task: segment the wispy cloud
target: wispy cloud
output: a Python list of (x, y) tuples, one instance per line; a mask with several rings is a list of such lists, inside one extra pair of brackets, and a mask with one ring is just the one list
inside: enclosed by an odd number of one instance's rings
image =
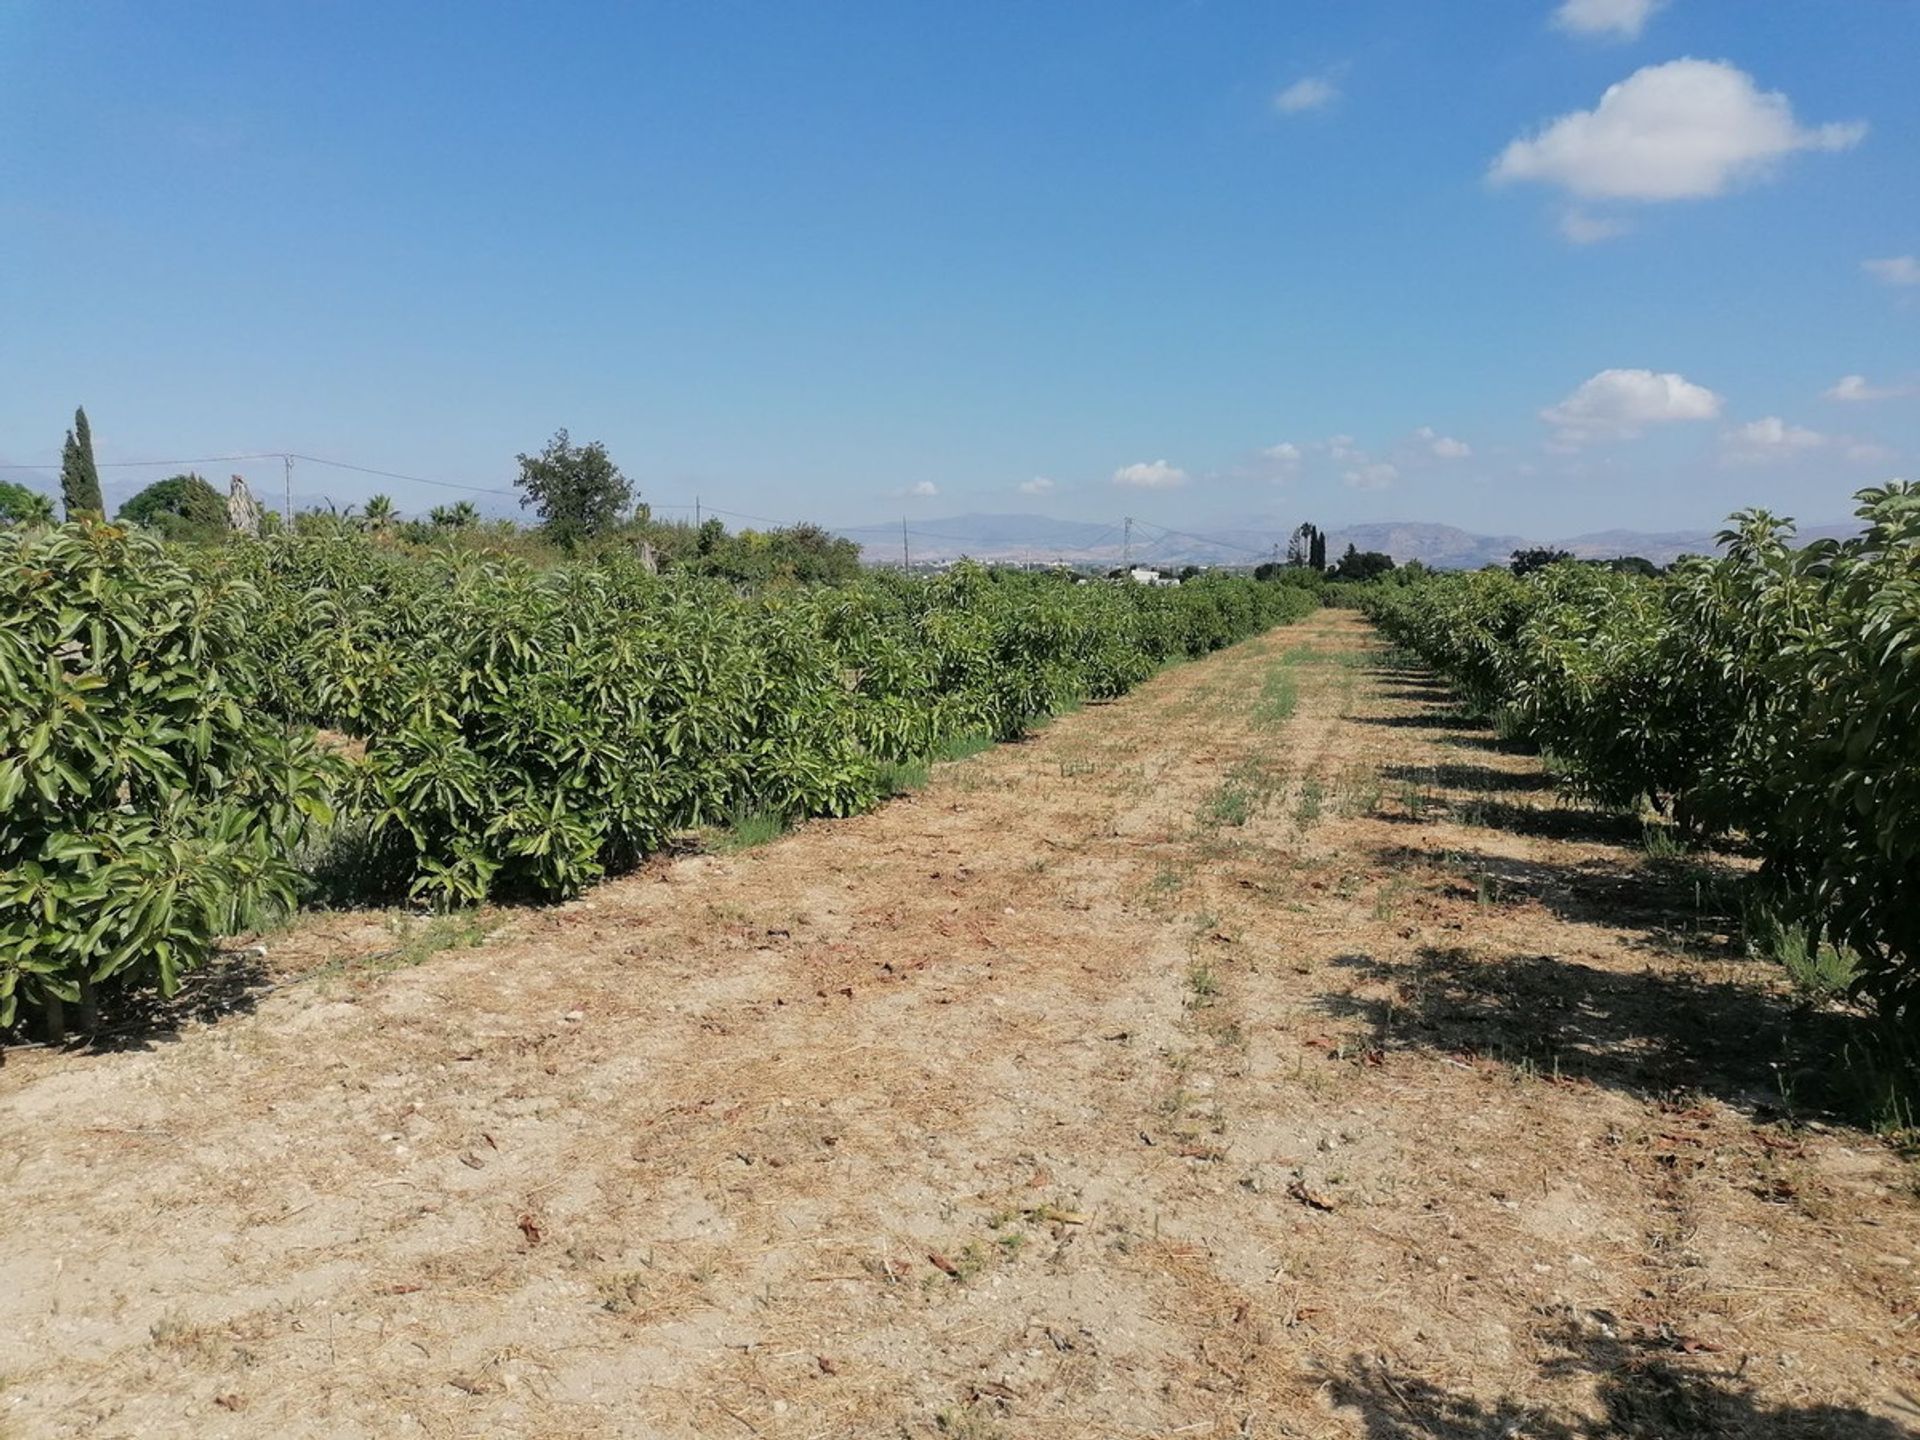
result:
[(1450, 460), (1465, 459), (1472, 455), (1471, 447), (1464, 441), (1441, 434), (1430, 426), (1421, 426), (1414, 433), (1415, 438), (1433, 457)]
[(1560, 29), (1583, 37), (1616, 40), (1630, 40), (1638, 38), (1650, 17), (1666, 4), (1668, 0), (1565, 0), (1554, 12), (1553, 23)]
[(1842, 377), (1831, 387), (1823, 393), (1823, 398), (1840, 402), (1863, 403), (1899, 398), (1915, 392), (1912, 385), (1872, 385), (1864, 375), (1850, 374)]
[(1387, 488), (1397, 480), (1400, 472), (1391, 462), (1375, 461), (1357, 465), (1345, 471), (1342, 477), (1344, 483), (1351, 488), (1372, 490)]
[(1735, 463), (1765, 463), (1781, 461), (1826, 446), (1830, 438), (1807, 427), (1790, 424), (1777, 416), (1767, 416), (1729, 430), (1722, 438), (1724, 458)]
[(1563, 237), (1577, 245), (1597, 244), (1630, 232), (1633, 227), (1629, 222), (1613, 217), (1599, 216), (1577, 209), (1569, 209), (1563, 213), (1559, 223), (1559, 230)]
[(1032, 495), (1039, 495), (1052, 492), (1056, 487), (1055, 481), (1045, 476), (1036, 476), (1028, 480), (1020, 483), (1017, 487), (1021, 493)]
[(1897, 287), (1920, 286), (1920, 260), (1911, 254), (1864, 260), (1861, 268), (1880, 282)]
[(1324, 108), (1340, 98), (1341, 92), (1335, 80), (1326, 74), (1301, 78), (1281, 90), (1273, 98), (1274, 109), (1283, 114), (1297, 114)]

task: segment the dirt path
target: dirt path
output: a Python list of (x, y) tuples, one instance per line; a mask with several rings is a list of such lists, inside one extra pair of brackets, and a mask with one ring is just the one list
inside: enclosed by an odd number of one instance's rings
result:
[(1912, 1168), (1858, 1131), (1778, 1124), (1782, 1016), (1765, 969), (1730, 955), (1697, 886), (1551, 798), (1536, 763), (1449, 719), (1431, 682), (1390, 672), (1356, 618), (1329, 611), (1058, 721), (1032, 741), (943, 767), (919, 796), (739, 855), (666, 862), (561, 909), (509, 915), (487, 942), (387, 974), (339, 961), (394, 945), (376, 918), (323, 917), (274, 948), (277, 968), (333, 963), (242, 1012), (110, 1055), (14, 1053), (0, 1071), (0, 1436), (435, 1436), (1811, 1436), (1890, 1440), (1919, 1420), (1920, 1231)]

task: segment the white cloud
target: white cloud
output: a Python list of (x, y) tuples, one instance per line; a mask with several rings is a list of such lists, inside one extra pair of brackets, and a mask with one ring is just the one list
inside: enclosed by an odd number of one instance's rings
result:
[(1613, 217), (1597, 216), (1575, 209), (1571, 209), (1563, 213), (1559, 225), (1562, 236), (1574, 244), (1586, 245), (1599, 243), (1630, 232), (1633, 227), (1627, 222)]
[(1666, 0), (1564, 0), (1554, 13), (1554, 25), (1577, 35), (1622, 40), (1638, 38), (1651, 14), (1664, 7)]
[(1783, 460), (1828, 444), (1827, 437), (1808, 428), (1789, 424), (1777, 416), (1768, 416), (1737, 427), (1723, 436), (1726, 457), (1729, 461), (1760, 463)]
[(1339, 98), (1341, 92), (1333, 80), (1322, 76), (1311, 76), (1297, 81), (1278, 92), (1273, 101), (1275, 109), (1284, 114), (1296, 114), (1323, 108)]
[(1032, 495), (1047, 494), (1056, 488), (1055, 483), (1052, 479), (1044, 476), (1037, 476), (1019, 484), (1018, 488), (1021, 493)]
[(936, 483), (929, 481), (922, 481), (914, 484), (904, 492), (908, 496), (924, 498), (937, 496), (939, 492)]
[(1657, 373), (1644, 369), (1607, 369), (1586, 380), (1562, 401), (1539, 412), (1543, 420), (1556, 427), (1561, 444), (1577, 444), (1597, 438), (1632, 438), (1648, 425), (1718, 418), (1724, 400), (1719, 395), (1674, 373)]
[(1495, 182), (1535, 180), (1557, 184), (1582, 197), (1662, 201), (1719, 195), (1739, 181), (1763, 177), (1775, 161), (1801, 150), (1836, 151), (1856, 145), (1867, 131), (1863, 122), (1800, 127), (1785, 94), (1760, 91), (1751, 77), (1730, 63), (1687, 58), (1643, 68), (1606, 90), (1594, 110), (1566, 113), (1531, 136), (1515, 139), (1495, 161), (1489, 176)]
[(1346, 471), (1342, 477), (1345, 484), (1355, 489), (1379, 489), (1389, 487), (1399, 476), (1398, 468), (1389, 462), (1372, 462), (1359, 465)]
[(1439, 459), (1467, 459), (1472, 453), (1471, 448), (1466, 442), (1440, 434), (1430, 426), (1421, 426), (1414, 433), (1416, 439), (1423, 443), (1431, 454)]
[(1847, 402), (1868, 402), (1901, 397), (1911, 392), (1912, 387), (1900, 385), (1888, 386), (1873, 386), (1862, 375), (1852, 374), (1842, 377), (1822, 395), (1826, 399)]
[(1862, 262), (1862, 268), (1875, 278), (1888, 285), (1903, 287), (1920, 285), (1920, 262), (1914, 255), (1910, 254), (1877, 259), (1869, 259)]
[(1299, 446), (1290, 442), (1282, 442), (1262, 450), (1262, 455), (1268, 459), (1284, 465), (1297, 465), (1303, 458), (1302, 452)]
[(1363, 452), (1355, 448), (1354, 439), (1351, 435), (1340, 434), (1328, 438), (1325, 444), (1329, 456), (1336, 461), (1343, 462), (1365, 459)]
[(1897, 453), (1890, 447), (1873, 442), (1863, 441), (1853, 441), (1848, 444), (1845, 453), (1847, 459), (1855, 463), (1875, 464), (1893, 460)]
[(1186, 472), (1162, 459), (1149, 462), (1140, 462), (1122, 467), (1113, 473), (1112, 483), (1120, 487), (1146, 489), (1170, 489), (1185, 486), (1190, 478)]

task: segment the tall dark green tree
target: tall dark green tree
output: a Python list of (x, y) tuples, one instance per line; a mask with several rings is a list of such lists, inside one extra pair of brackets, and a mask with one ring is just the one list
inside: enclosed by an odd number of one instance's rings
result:
[(61, 483), (65, 515), (70, 521), (81, 514), (103, 515), (104, 502), (92, 448), (89, 423), (84, 408), (77, 408), (73, 428), (68, 432), (63, 447)]
[(632, 495), (632, 487), (611, 460), (603, 444), (596, 441), (579, 447), (572, 444), (567, 430), (560, 429), (539, 456), (518, 455), (521, 473), (515, 484), (523, 491), (521, 505), (536, 507), (548, 537), (567, 548), (612, 530), (621, 520)]
[(1287, 562), (1289, 566), (1310, 568), (1317, 573), (1324, 573), (1326, 569), (1326, 540), (1324, 532), (1310, 522), (1305, 522), (1296, 528), (1290, 538), (1287, 550)]

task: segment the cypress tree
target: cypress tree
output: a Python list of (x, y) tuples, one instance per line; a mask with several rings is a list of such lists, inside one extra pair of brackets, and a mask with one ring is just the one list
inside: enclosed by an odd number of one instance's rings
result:
[(66, 519), (70, 521), (82, 514), (104, 515), (104, 502), (92, 448), (89, 423), (83, 407), (76, 410), (74, 427), (68, 432), (63, 446), (61, 484)]
[(1309, 565), (1315, 572), (1324, 573), (1326, 569), (1326, 538), (1324, 533), (1314, 526), (1311, 534)]

